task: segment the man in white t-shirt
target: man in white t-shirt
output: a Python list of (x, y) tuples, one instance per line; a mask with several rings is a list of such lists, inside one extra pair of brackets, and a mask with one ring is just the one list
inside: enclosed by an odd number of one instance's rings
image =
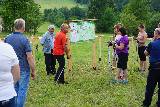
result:
[(16, 92), (14, 88), (14, 83), (16, 83), (20, 78), (20, 73), (19, 62), (15, 52), (11, 45), (10, 45), (6, 43), (2, 43), (4, 42), (0, 41), (0, 63), (1, 61), (0, 68), (0, 107), (16, 107), (15, 104), (15, 96), (17, 96)]

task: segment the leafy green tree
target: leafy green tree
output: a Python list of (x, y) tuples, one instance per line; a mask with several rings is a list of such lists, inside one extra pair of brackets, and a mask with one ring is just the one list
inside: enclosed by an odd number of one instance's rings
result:
[(122, 11), (123, 7), (127, 4), (129, 0), (114, 0), (114, 5), (115, 3), (116, 8), (118, 11)]
[(2, 2), (2, 6), (3, 12), (2, 10), (1, 15), (3, 19), (4, 24), (3, 25), (5, 31), (13, 31), (13, 23), (15, 19), (19, 18), (23, 18), (26, 22), (26, 31), (33, 31), (34, 33), (36, 32), (38, 27), (39, 27), (41, 20), (40, 6), (36, 4), (33, 0), (5, 0)]
[(55, 25), (60, 27), (61, 24), (65, 21), (65, 17), (63, 13), (59, 11), (58, 11), (56, 15), (54, 17), (54, 21)]
[(65, 18), (65, 20), (67, 20), (71, 17), (71, 13), (69, 9), (67, 7), (63, 7), (58, 10), (61, 12), (62, 12)]
[(84, 4), (89, 4), (90, 2), (90, 0), (73, 0), (77, 3)]
[(160, 22), (160, 12), (154, 12), (151, 14), (152, 18), (151, 17), (147, 26), (147, 32), (151, 38), (152, 35), (153, 37), (153, 33), (154, 31), (156, 27), (157, 29), (157, 26)]
[(112, 32), (113, 31), (113, 27), (116, 21), (116, 17), (117, 17), (115, 13), (113, 8), (108, 8), (110, 7), (106, 8), (103, 15), (102, 16), (101, 21), (100, 19), (98, 24), (102, 24), (97, 26), (101, 27), (98, 29), (102, 29), (105, 30), (101, 32)]
[(86, 17), (86, 16), (85, 12), (86, 14), (85, 10), (77, 6), (75, 7), (74, 7), (70, 9), (70, 13), (72, 17), (75, 16), (78, 18), (76, 19), (82, 19)]
[[(99, 20), (96, 22), (96, 28), (98, 32), (104, 32), (107, 30), (104, 28), (107, 28), (105, 27), (109, 25), (105, 25), (103, 21), (104, 21), (105, 17), (104, 19), (105, 15), (104, 14), (107, 6), (109, 8), (115, 9), (114, 1), (112, 0), (91, 0), (91, 3), (89, 4), (88, 11), (88, 17), (91, 18), (95, 18)], [(106, 14), (108, 14), (107, 12)]]
[(150, 3), (150, 1), (148, 0), (130, 0), (129, 2), (124, 8), (121, 14), (120, 15), (120, 19), (121, 21), (124, 25), (125, 26), (128, 28), (128, 32), (132, 35), (136, 36), (137, 32), (137, 28), (139, 24), (145, 24), (145, 25), (149, 22), (150, 10), (151, 12), (150, 6), (151, 8)]
[(158, 11), (160, 11), (160, 0), (151, 0), (151, 5), (153, 10)]

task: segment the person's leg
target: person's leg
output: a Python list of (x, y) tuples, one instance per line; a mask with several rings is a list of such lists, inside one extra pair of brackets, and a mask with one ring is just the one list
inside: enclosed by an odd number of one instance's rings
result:
[(16, 100), (16, 104), (17, 106), (15, 107), (24, 107), (27, 93), (28, 88), (29, 84), (30, 76), (30, 72), (28, 71), (21, 71), (20, 80), (18, 81), (19, 83), (19, 88), (17, 94)]
[(16, 107), (15, 102), (15, 97), (12, 98), (8, 100), (0, 101), (0, 107)]
[(142, 72), (144, 72), (146, 69), (147, 68), (146, 57), (144, 53), (144, 52), (146, 48), (145, 45), (142, 49), (142, 60), (143, 64), (142, 68)]
[(122, 69), (120, 68), (118, 68), (118, 70), (116, 74), (116, 78), (114, 79), (118, 80), (121, 79), (120, 76)]
[(147, 66), (147, 62), (145, 61), (143, 61), (143, 71), (146, 71)]
[(140, 69), (138, 70), (142, 71), (143, 69), (143, 61), (140, 60)]
[(58, 60), (59, 66), (57, 72), (55, 76), (55, 81), (60, 82), (64, 82), (64, 72), (65, 60), (64, 55), (58, 55), (60, 56), (56, 56), (57, 62)]
[(49, 75), (50, 71), (50, 61), (51, 59), (50, 54), (48, 54), (44, 53), (45, 58), (45, 62), (47, 75)]
[(124, 71), (123, 69), (124, 75), (124, 80), (128, 80), (127, 75), (127, 69), (125, 69)]
[(51, 71), (54, 75), (56, 72), (56, 67), (55, 69), (56, 63), (56, 59), (54, 55), (52, 53), (51, 55)]
[(160, 75), (160, 68), (158, 71), (157, 69), (157, 74), (158, 86), (158, 96), (157, 107), (160, 107), (160, 77), (159, 79)]
[(155, 88), (157, 83), (156, 76), (156, 74), (154, 70), (153, 69), (149, 69), (149, 73), (147, 79), (147, 83), (146, 87), (145, 98), (143, 102), (144, 107), (145, 106), (149, 106), (151, 104), (152, 98), (154, 91)]

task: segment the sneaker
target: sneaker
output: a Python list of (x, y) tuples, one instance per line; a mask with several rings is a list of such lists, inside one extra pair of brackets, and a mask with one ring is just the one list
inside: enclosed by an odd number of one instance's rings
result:
[(57, 81), (58, 84), (70, 84), (68, 82), (64, 81), (60, 82), (62, 81)]
[(143, 105), (143, 104), (140, 106), (144, 107), (148, 107), (150, 106)]
[(123, 85), (124, 84), (128, 84), (128, 80), (122, 80)]
[(118, 83), (118, 80), (114, 79), (112, 79), (111, 82), (114, 83)]

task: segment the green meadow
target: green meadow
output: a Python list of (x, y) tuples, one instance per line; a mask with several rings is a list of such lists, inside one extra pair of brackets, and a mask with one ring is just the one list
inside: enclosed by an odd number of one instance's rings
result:
[[(129, 82), (128, 84), (112, 83), (111, 81), (114, 77), (115, 72), (116, 74), (116, 69), (112, 71), (108, 70), (107, 56), (108, 48), (105, 41), (109, 41), (110, 34), (104, 34), (104, 37), (102, 37), (102, 61), (98, 61), (99, 51), (99, 46), (98, 37), (94, 40), (87, 41), (75, 43), (71, 43), (72, 55), (72, 63), (73, 67), (72, 71), (67, 71), (67, 59), (66, 61), (65, 76), (65, 80), (70, 83), (66, 85), (61, 85), (55, 84), (53, 75), (47, 76), (46, 75), (44, 60), (43, 52), (42, 51), (42, 47), (39, 43), (39, 39), (32, 42), (33, 50), (36, 62), (36, 69), (37, 73), (36, 80), (30, 82), (30, 86), (27, 98), (26, 107), (140, 107), (144, 98), (145, 88), (146, 82), (147, 72), (143, 74), (137, 71), (138, 65), (136, 47), (136, 42), (130, 42), (130, 46), (128, 66), (128, 78)], [(92, 59), (93, 51), (92, 46), (95, 41), (96, 45), (96, 50), (97, 70), (92, 70)], [(157, 98), (157, 93), (153, 97), (152, 106), (150, 107), (155, 107), (155, 103)], [(36, 51), (35, 47), (38, 43), (39, 48)], [(57, 66), (58, 68), (58, 63)]]

